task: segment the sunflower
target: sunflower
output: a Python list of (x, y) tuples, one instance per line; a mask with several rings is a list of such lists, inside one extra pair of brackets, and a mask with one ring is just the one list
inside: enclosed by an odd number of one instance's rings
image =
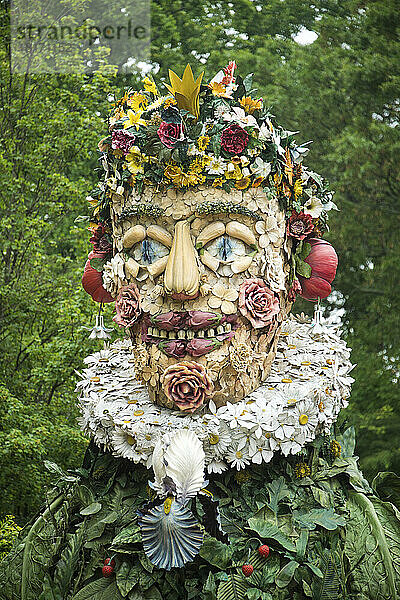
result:
[(209, 144), (210, 140), (209, 136), (205, 136), (201, 135), (197, 140), (197, 144), (200, 151), (205, 151), (207, 147)]

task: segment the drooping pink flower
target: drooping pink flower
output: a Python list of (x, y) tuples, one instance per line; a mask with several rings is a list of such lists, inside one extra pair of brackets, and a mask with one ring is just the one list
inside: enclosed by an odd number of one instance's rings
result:
[(166, 395), (181, 411), (192, 412), (202, 406), (206, 398), (212, 395), (214, 386), (206, 370), (202, 365), (192, 361), (182, 361), (166, 368), (162, 377), (162, 384), (163, 390)]
[(322, 298), (326, 298), (331, 292), (331, 284), (335, 276), (338, 263), (338, 257), (332, 245), (327, 241), (317, 238), (312, 238), (306, 241), (311, 244), (311, 251), (304, 261), (311, 266), (311, 274), (310, 278), (298, 276), (301, 287), (301, 295), (304, 299), (312, 301)]
[(287, 234), (292, 237), (299, 240), (304, 240), (313, 230), (312, 216), (303, 212), (297, 213), (294, 209), (291, 216), (288, 220), (287, 225)]
[(129, 285), (121, 288), (116, 301), (116, 316), (112, 319), (118, 324), (126, 328), (131, 327), (138, 319), (141, 313), (140, 302), (140, 295), (136, 284), (133, 283)]
[(114, 301), (115, 299), (103, 286), (102, 274), (91, 266), (90, 261), (93, 258), (104, 258), (104, 254), (98, 254), (93, 251), (89, 253), (87, 261), (84, 268), (84, 272), (82, 278), (82, 285), (84, 289), (92, 298), (95, 302), (109, 303)]
[(269, 325), (273, 319), (273, 317), (279, 313), (280, 307), (279, 300), (275, 294), (267, 286), (263, 280), (255, 278), (244, 280), (239, 291), (239, 309), (242, 315), (246, 317), (256, 329), (265, 327)]

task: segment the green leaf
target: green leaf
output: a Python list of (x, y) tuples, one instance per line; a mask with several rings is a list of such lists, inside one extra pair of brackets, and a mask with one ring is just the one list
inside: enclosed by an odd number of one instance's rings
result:
[(277, 479), (272, 481), (267, 487), (270, 497), (270, 501), (268, 505), (271, 510), (272, 510), (276, 516), (278, 512), (278, 505), (280, 501), (291, 496), (292, 494), (285, 482), (284, 476), (283, 478), (282, 476)]
[(229, 574), (227, 581), (221, 581), (218, 588), (217, 600), (240, 600), (243, 598), (247, 588), (247, 585), (245, 581), (243, 576), (236, 574)]
[(275, 584), (276, 582), (277, 587), (282, 588), (287, 587), (291, 581), (296, 570), (299, 565), (298, 561), (291, 560), (285, 565), (277, 575), (275, 579)]
[(204, 584), (202, 592), (203, 592), (203, 599), (206, 600), (215, 600), (216, 594), (216, 585), (215, 578), (212, 572), (210, 571), (207, 578), (206, 582)]
[(131, 563), (124, 561), (118, 568), (116, 572), (116, 580), (118, 588), (122, 595), (125, 596), (131, 591), (138, 582), (141, 569), (141, 566), (137, 564), (133, 566)]
[(379, 472), (375, 477), (372, 482), (372, 487), (383, 500), (388, 500), (394, 504), (399, 510), (400, 506), (400, 477), (396, 474), (392, 472)]
[(97, 513), (101, 510), (102, 506), (99, 502), (93, 502), (85, 508), (80, 511), (80, 514), (84, 516), (93, 515)]
[(295, 256), (296, 274), (306, 278), (310, 278), (312, 273), (312, 269), (310, 265), (299, 258)]
[(293, 519), (299, 526), (309, 530), (314, 530), (318, 524), (328, 530), (334, 530), (339, 526), (344, 526), (346, 522), (344, 518), (335, 513), (333, 509), (316, 508), (309, 511), (293, 510)]
[(103, 578), (90, 583), (73, 596), (72, 600), (122, 600), (122, 597), (117, 587), (115, 580), (111, 580)]
[(249, 93), (252, 88), (253, 74), (254, 73), (250, 73), (246, 75), (246, 76), (243, 80), (243, 85), (247, 94)]
[(258, 533), (262, 538), (267, 539), (272, 539), (277, 542), (287, 550), (294, 553), (296, 552), (296, 547), (289, 537), (285, 534), (275, 525), (261, 518), (256, 517), (248, 519), (249, 528)]
[(102, 272), (105, 264), (108, 261), (103, 259), (103, 258), (96, 257), (90, 259), (90, 266), (94, 269), (99, 272)]
[(233, 553), (233, 548), (216, 539), (212, 537), (207, 537), (204, 541), (199, 553), (201, 557), (211, 564), (218, 567), (222, 569), (226, 568), (229, 564), (231, 560)]
[[(325, 548), (320, 556), (320, 569), (316, 572), (317, 577), (312, 579), (312, 594), (314, 599), (339, 600), (341, 589), (340, 579), (341, 567), (341, 559), (339, 553)], [(316, 567), (310, 563), (306, 563), (309, 568), (314, 572)]]
[(133, 544), (141, 541), (140, 529), (137, 523), (133, 523), (135, 524), (130, 525), (122, 530), (118, 534), (112, 541), (112, 545), (115, 546), (122, 544)]
[(338, 440), (342, 447), (342, 457), (352, 457), (354, 453), (356, 440), (355, 439), (355, 429), (353, 425), (345, 430)]
[(400, 596), (400, 514), (396, 507), (375, 497), (368, 498), (365, 494), (351, 491), (346, 505), (350, 514), (348, 525), (346, 529), (345, 551), (353, 572), (353, 578), (355, 591), (375, 600), (391, 600)]

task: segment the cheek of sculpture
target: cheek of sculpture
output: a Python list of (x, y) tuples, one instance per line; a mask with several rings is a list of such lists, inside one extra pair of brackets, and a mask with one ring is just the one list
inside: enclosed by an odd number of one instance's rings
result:
[[(217, 406), (238, 401), (257, 387), (268, 375), (275, 354), (280, 324), (287, 312), (285, 281), (285, 256), (282, 248), (283, 236), (276, 236), (277, 221), (268, 216), (259, 220), (241, 215), (196, 216), (196, 208), (199, 203), (199, 192), (184, 193), (191, 200), (168, 214), (168, 206), (161, 194), (154, 194), (148, 200), (162, 207), (164, 214), (154, 223), (129, 219), (119, 231), (125, 251), (125, 272), (129, 281), (136, 283), (140, 294), (141, 316), (129, 330), (134, 346), (136, 376), (147, 384), (150, 396), (156, 403), (190, 413), (206, 406), (211, 397)], [(222, 190), (207, 190), (207, 195), (213, 192), (220, 195)]]

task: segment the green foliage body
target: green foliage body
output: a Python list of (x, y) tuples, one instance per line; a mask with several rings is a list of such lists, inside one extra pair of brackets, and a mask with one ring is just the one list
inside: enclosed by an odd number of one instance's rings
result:
[[(88, 448), (82, 469), (65, 473), (51, 462), (47, 466), (56, 478), (56, 485), (49, 494), (45, 506), (22, 531), (10, 555), (0, 565), (0, 583), (4, 600), (120, 600), (124, 599), (187, 600), (194, 598), (205, 600), (282, 600), (310, 598), (314, 600), (391, 600), (400, 592), (400, 531), (399, 494), (395, 493), (388, 499), (388, 482), (394, 482), (399, 488), (398, 477), (382, 473), (375, 485), (380, 496), (370, 488), (357, 467), (357, 458), (353, 456), (354, 432), (349, 430), (339, 437), (343, 455), (333, 460), (324, 440), (318, 440), (302, 457), (311, 467), (310, 477), (296, 479), (293, 472), (295, 458), (274, 460), (268, 467), (253, 467), (236, 477), (232, 470), (220, 476), (211, 476), (208, 488), (219, 507), (222, 528), (229, 535), (229, 543), (218, 540), (210, 532), (211, 518), (199, 498), (191, 500), (191, 509), (205, 528), (204, 542), (197, 557), (183, 568), (167, 571), (154, 567), (144, 554), (136, 511), (149, 501), (147, 481), (149, 473), (145, 468), (100, 452), (92, 445)], [(106, 558), (115, 559), (115, 569), (110, 578), (104, 578), (101, 570)], [(255, 568), (251, 576), (245, 578), (240, 567), (249, 563)], [(258, 547), (267, 543), (271, 551), (268, 557), (260, 556)]]

